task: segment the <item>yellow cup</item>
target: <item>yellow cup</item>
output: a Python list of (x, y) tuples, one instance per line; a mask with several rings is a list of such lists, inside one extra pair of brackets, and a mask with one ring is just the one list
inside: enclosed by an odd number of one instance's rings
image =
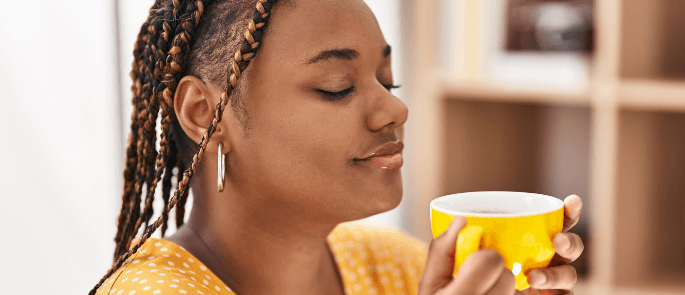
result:
[(431, 225), (434, 238), (440, 235), (446, 230), (454, 216), (466, 216), (467, 223), (460, 233), (457, 241), (454, 273), (455, 275), (467, 256), (480, 249), (491, 249), (497, 251), (504, 259), (506, 267), (512, 271), (516, 278), (516, 288), (521, 291), (530, 287), (525, 274), (530, 269), (543, 268), (548, 265), (555, 253), (552, 246), (552, 238), (562, 230), (564, 216), (563, 201), (550, 196), (532, 193), (494, 191), (490, 192), (473, 192), (448, 195), (435, 199), (430, 203), (431, 211)]

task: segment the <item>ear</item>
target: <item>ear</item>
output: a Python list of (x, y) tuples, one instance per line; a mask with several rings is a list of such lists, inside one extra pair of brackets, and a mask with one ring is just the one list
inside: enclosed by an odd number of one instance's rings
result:
[[(188, 75), (183, 77), (180, 81), (175, 92), (174, 103), (174, 109), (176, 117), (183, 130), (189, 138), (199, 145), (204, 135), (212, 121), (222, 94), (221, 90), (213, 84), (205, 82), (196, 77)], [(231, 147), (228, 141), (227, 128), (222, 128), (225, 122), (221, 121), (218, 125), (207, 146), (207, 151), (216, 153), (218, 149), (217, 147), (219, 142), (223, 143), (222, 153), (230, 151)]]

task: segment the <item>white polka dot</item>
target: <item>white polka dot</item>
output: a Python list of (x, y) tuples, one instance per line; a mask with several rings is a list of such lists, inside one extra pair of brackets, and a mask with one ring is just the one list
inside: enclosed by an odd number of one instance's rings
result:
[(216, 286), (215, 285), (215, 288), (217, 291), (221, 291), (220, 287)]
[(121, 281), (124, 282), (128, 280), (128, 278), (125, 278)]
[(200, 265), (200, 269), (204, 271), (208, 270), (207, 269), (204, 265)]
[(188, 293), (184, 290), (180, 289), (179, 292), (180, 293), (185, 294)]
[(129, 270), (125, 273), (127, 274), (131, 272), (133, 270)]
[(184, 267), (189, 268), (189, 264), (184, 262), (183, 265)]
[(144, 279), (140, 281), (140, 284), (143, 284), (147, 282), (147, 281), (148, 280)]
[(189, 283), (187, 284), (191, 287), (195, 287), (196, 286), (191, 283)]
[(389, 284), (389, 278), (385, 276), (382, 276), (381, 278), (381, 282), (384, 286), (385, 285)]
[(163, 280), (158, 280), (157, 283), (162, 283), (165, 281)]
[(193, 274), (197, 274), (193, 271), (192, 270), (188, 271)]
[(202, 291), (198, 290), (196, 291), (200, 294), (204, 294)]
[(134, 290), (132, 291), (127, 295), (132, 295), (136, 293), (136, 291)]
[(160, 294), (161, 292), (162, 291), (158, 289), (154, 291), (153, 290), (153, 294)]
[(137, 263), (140, 261), (137, 259), (132, 262), (133, 263)]
[(164, 254), (160, 256), (167, 257), (168, 259), (169, 255), (168, 254)]
[(147, 251), (145, 250), (140, 250), (140, 253), (144, 253)]
[(151, 287), (151, 286), (146, 286), (142, 289), (145, 291), (146, 291), (152, 288)]
[(210, 279), (211, 281), (211, 277), (209, 275), (205, 275), (207, 279)]
[(176, 256), (180, 258), (182, 256), (180, 254), (176, 253), (175, 254)]
[(149, 255), (148, 260), (151, 260), (155, 258), (155, 256), (150, 256)]
[(206, 286), (209, 282), (207, 280), (203, 279), (203, 282)]
[(361, 284), (358, 283), (354, 285), (354, 288), (355, 292), (360, 292), (362, 288)]
[(116, 290), (116, 288), (115, 288), (111, 290), (110, 290), (109, 294), (111, 294), (115, 292)]
[(162, 245), (160, 242), (156, 242), (154, 245), (158, 247)]
[(369, 276), (365, 277), (363, 281), (365, 285), (371, 285), (372, 281), (371, 277), (367, 277)]
[(167, 274), (163, 273), (158, 274), (161, 276), (165, 276)]
[(188, 258), (188, 261), (192, 263), (194, 262), (193, 258)]
[(154, 266), (157, 264), (153, 263), (149, 263), (148, 266)]
[(170, 284), (169, 286), (173, 288), (179, 287), (178, 286), (174, 284)]
[(163, 251), (167, 251), (169, 249), (165, 247), (164, 247), (159, 250)]
[(164, 267), (165, 268), (163, 269), (170, 270), (172, 269), (168, 267)]
[(134, 282), (135, 282), (139, 280), (139, 278), (135, 278), (131, 281)]
[(136, 272), (136, 274), (140, 274), (144, 272), (143, 271), (140, 271)]
[(153, 272), (157, 272), (159, 270), (155, 269), (153, 269), (149, 271)]
[(120, 290), (118, 290), (120, 291), (116, 293), (118, 294), (122, 294), (124, 290), (122, 289)]
[(395, 287), (398, 288), (402, 288), (404, 284), (403, 281), (399, 280), (396, 280), (395, 283)]
[(171, 261), (168, 261), (168, 264), (172, 266), (175, 264)]
[(226, 286), (225, 285), (225, 289), (229, 291), (231, 290)]
[(192, 280), (195, 281), (196, 281), (195, 277), (191, 277)]
[(187, 273), (183, 270), (179, 269), (178, 271), (184, 274)]

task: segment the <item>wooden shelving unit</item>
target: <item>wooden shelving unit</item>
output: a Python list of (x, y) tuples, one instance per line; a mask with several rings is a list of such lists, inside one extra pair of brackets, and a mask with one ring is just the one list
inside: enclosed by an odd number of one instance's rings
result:
[[(685, 17), (685, 0), (594, 0), (595, 43), (586, 84), (582, 87), (568, 88), (529, 84), (512, 86), (489, 78), (487, 65), (491, 52), (488, 26), (494, 25), (487, 18), (494, 5), (503, 5), (505, 1), (454, 0), (458, 10), (445, 12), (442, 0), (412, 0), (404, 8), (409, 31), (406, 44), (412, 62), (405, 76), (411, 111), (407, 125), (411, 155), (412, 196), (407, 198), (406, 226), (413, 234), (430, 241), (429, 202), (440, 195), (477, 190), (514, 190), (546, 193), (562, 198), (571, 193), (581, 194), (585, 202), (584, 221), (574, 231), (583, 237), (587, 249), (577, 267), (581, 276), (575, 294), (685, 294), (685, 127)], [(460, 70), (446, 75), (437, 55), (442, 34), (453, 32), (457, 35), (454, 53)], [(451, 31), (441, 27), (440, 14), (458, 18)]]

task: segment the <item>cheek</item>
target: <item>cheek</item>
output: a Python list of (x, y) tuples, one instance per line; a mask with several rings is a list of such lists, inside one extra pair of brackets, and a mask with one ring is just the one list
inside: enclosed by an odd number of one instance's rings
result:
[(319, 194), (326, 190), (338, 189), (345, 180), (350, 180), (350, 175), (346, 174), (346, 167), (350, 161), (358, 141), (354, 137), (355, 132), (351, 128), (353, 123), (349, 121), (343, 122), (334, 118), (315, 115), (316, 111), (310, 112), (299, 112), (262, 125), (261, 130), (256, 130), (255, 134), (263, 134), (254, 145), (255, 157), (261, 164), (257, 176), (269, 182), (274, 186), (270, 189), (281, 190), (289, 195), (298, 194), (303, 196), (309, 194)]
[(356, 165), (351, 161), (355, 156), (359, 156), (372, 138), (363, 127), (363, 119), (352, 112), (346, 113), (339, 110), (311, 110), (305, 111), (303, 107), (298, 113), (289, 113), (285, 111), (266, 117), (279, 119), (266, 121), (254, 130), (255, 139), (251, 145), (251, 157), (255, 163), (250, 182), (266, 197), (279, 203), (295, 204), (300, 208), (330, 215), (339, 214), (340, 219), (351, 219), (360, 218), (392, 209), (399, 203), (402, 195), (402, 184), (401, 175), (398, 169), (391, 171)]

